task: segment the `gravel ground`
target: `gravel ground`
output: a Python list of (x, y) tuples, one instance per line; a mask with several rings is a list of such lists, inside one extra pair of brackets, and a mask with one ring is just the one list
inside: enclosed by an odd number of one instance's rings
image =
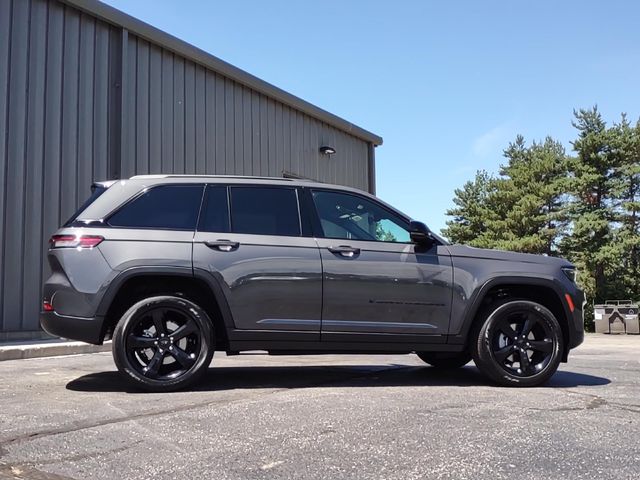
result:
[(0, 362), (0, 478), (53, 479), (253, 479), (264, 478), (355, 479), (474, 478), (592, 479), (640, 479), (640, 337), (588, 335), (584, 344), (574, 352), (546, 387), (531, 389), (507, 389), (489, 385), (472, 364), (454, 372), (441, 372), (426, 366), (414, 355), (336, 355), (289, 357), (250, 355), (231, 357), (217, 354), (204, 382), (191, 391), (163, 394), (148, 394), (132, 391), (115, 370), (109, 353), (104, 353)]

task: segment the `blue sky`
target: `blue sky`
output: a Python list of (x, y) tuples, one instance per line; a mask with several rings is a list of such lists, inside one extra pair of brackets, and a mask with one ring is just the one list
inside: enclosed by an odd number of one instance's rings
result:
[(597, 105), (608, 121), (617, 120), (623, 111), (635, 122), (640, 114), (640, 2), (616, 0), (600, 1), (377, 1), (363, 0), (283, 1), (245, 0), (223, 1), (191, 0), (106, 0), (111, 5), (199, 47), (255, 75), (383, 137), (385, 144), (376, 150), (378, 196), (438, 231), (446, 224), (445, 210), (452, 205), (453, 192), (480, 169), (495, 171), (503, 160), (501, 151), (520, 133), (530, 140), (552, 135), (570, 149), (572, 109)]

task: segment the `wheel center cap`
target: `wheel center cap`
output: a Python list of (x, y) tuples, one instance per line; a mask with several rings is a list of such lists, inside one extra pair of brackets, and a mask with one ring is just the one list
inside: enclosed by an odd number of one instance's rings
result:
[(163, 347), (165, 347), (169, 345), (170, 344), (170, 340), (167, 338), (161, 338), (159, 341), (159, 345)]

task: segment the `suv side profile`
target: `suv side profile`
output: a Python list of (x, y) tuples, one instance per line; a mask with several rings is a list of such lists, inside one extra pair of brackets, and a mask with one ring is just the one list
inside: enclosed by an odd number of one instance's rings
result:
[(193, 384), (208, 368), (215, 350), (232, 354), (252, 350), (265, 350), (272, 354), (365, 353), (414, 353), (436, 368), (458, 368), (473, 360), (481, 371), (500, 386), (537, 386), (549, 380), (570, 350), (583, 342), (583, 293), (575, 284), (575, 268), (564, 259), (452, 245), (374, 196), (352, 188), (297, 180), (254, 177), (166, 175), (149, 175), (93, 184), (91, 197), (68, 222), (51, 237), (48, 258), (52, 273), (44, 285), (41, 326), (52, 335), (98, 344), (112, 337), (114, 359), (118, 369), (140, 388), (151, 391), (172, 391)]

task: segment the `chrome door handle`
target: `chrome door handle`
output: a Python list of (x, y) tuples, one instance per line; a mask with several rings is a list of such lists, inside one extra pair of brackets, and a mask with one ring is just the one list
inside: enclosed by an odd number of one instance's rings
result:
[(344, 245), (335, 247), (327, 247), (329, 251), (335, 254), (338, 254), (344, 257), (348, 258), (352, 258), (360, 254), (360, 250), (361, 249)]
[(212, 241), (206, 241), (204, 242), (206, 246), (212, 249), (224, 252), (229, 252), (238, 249), (239, 245), (239, 242), (232, 241), (224, 239)]

